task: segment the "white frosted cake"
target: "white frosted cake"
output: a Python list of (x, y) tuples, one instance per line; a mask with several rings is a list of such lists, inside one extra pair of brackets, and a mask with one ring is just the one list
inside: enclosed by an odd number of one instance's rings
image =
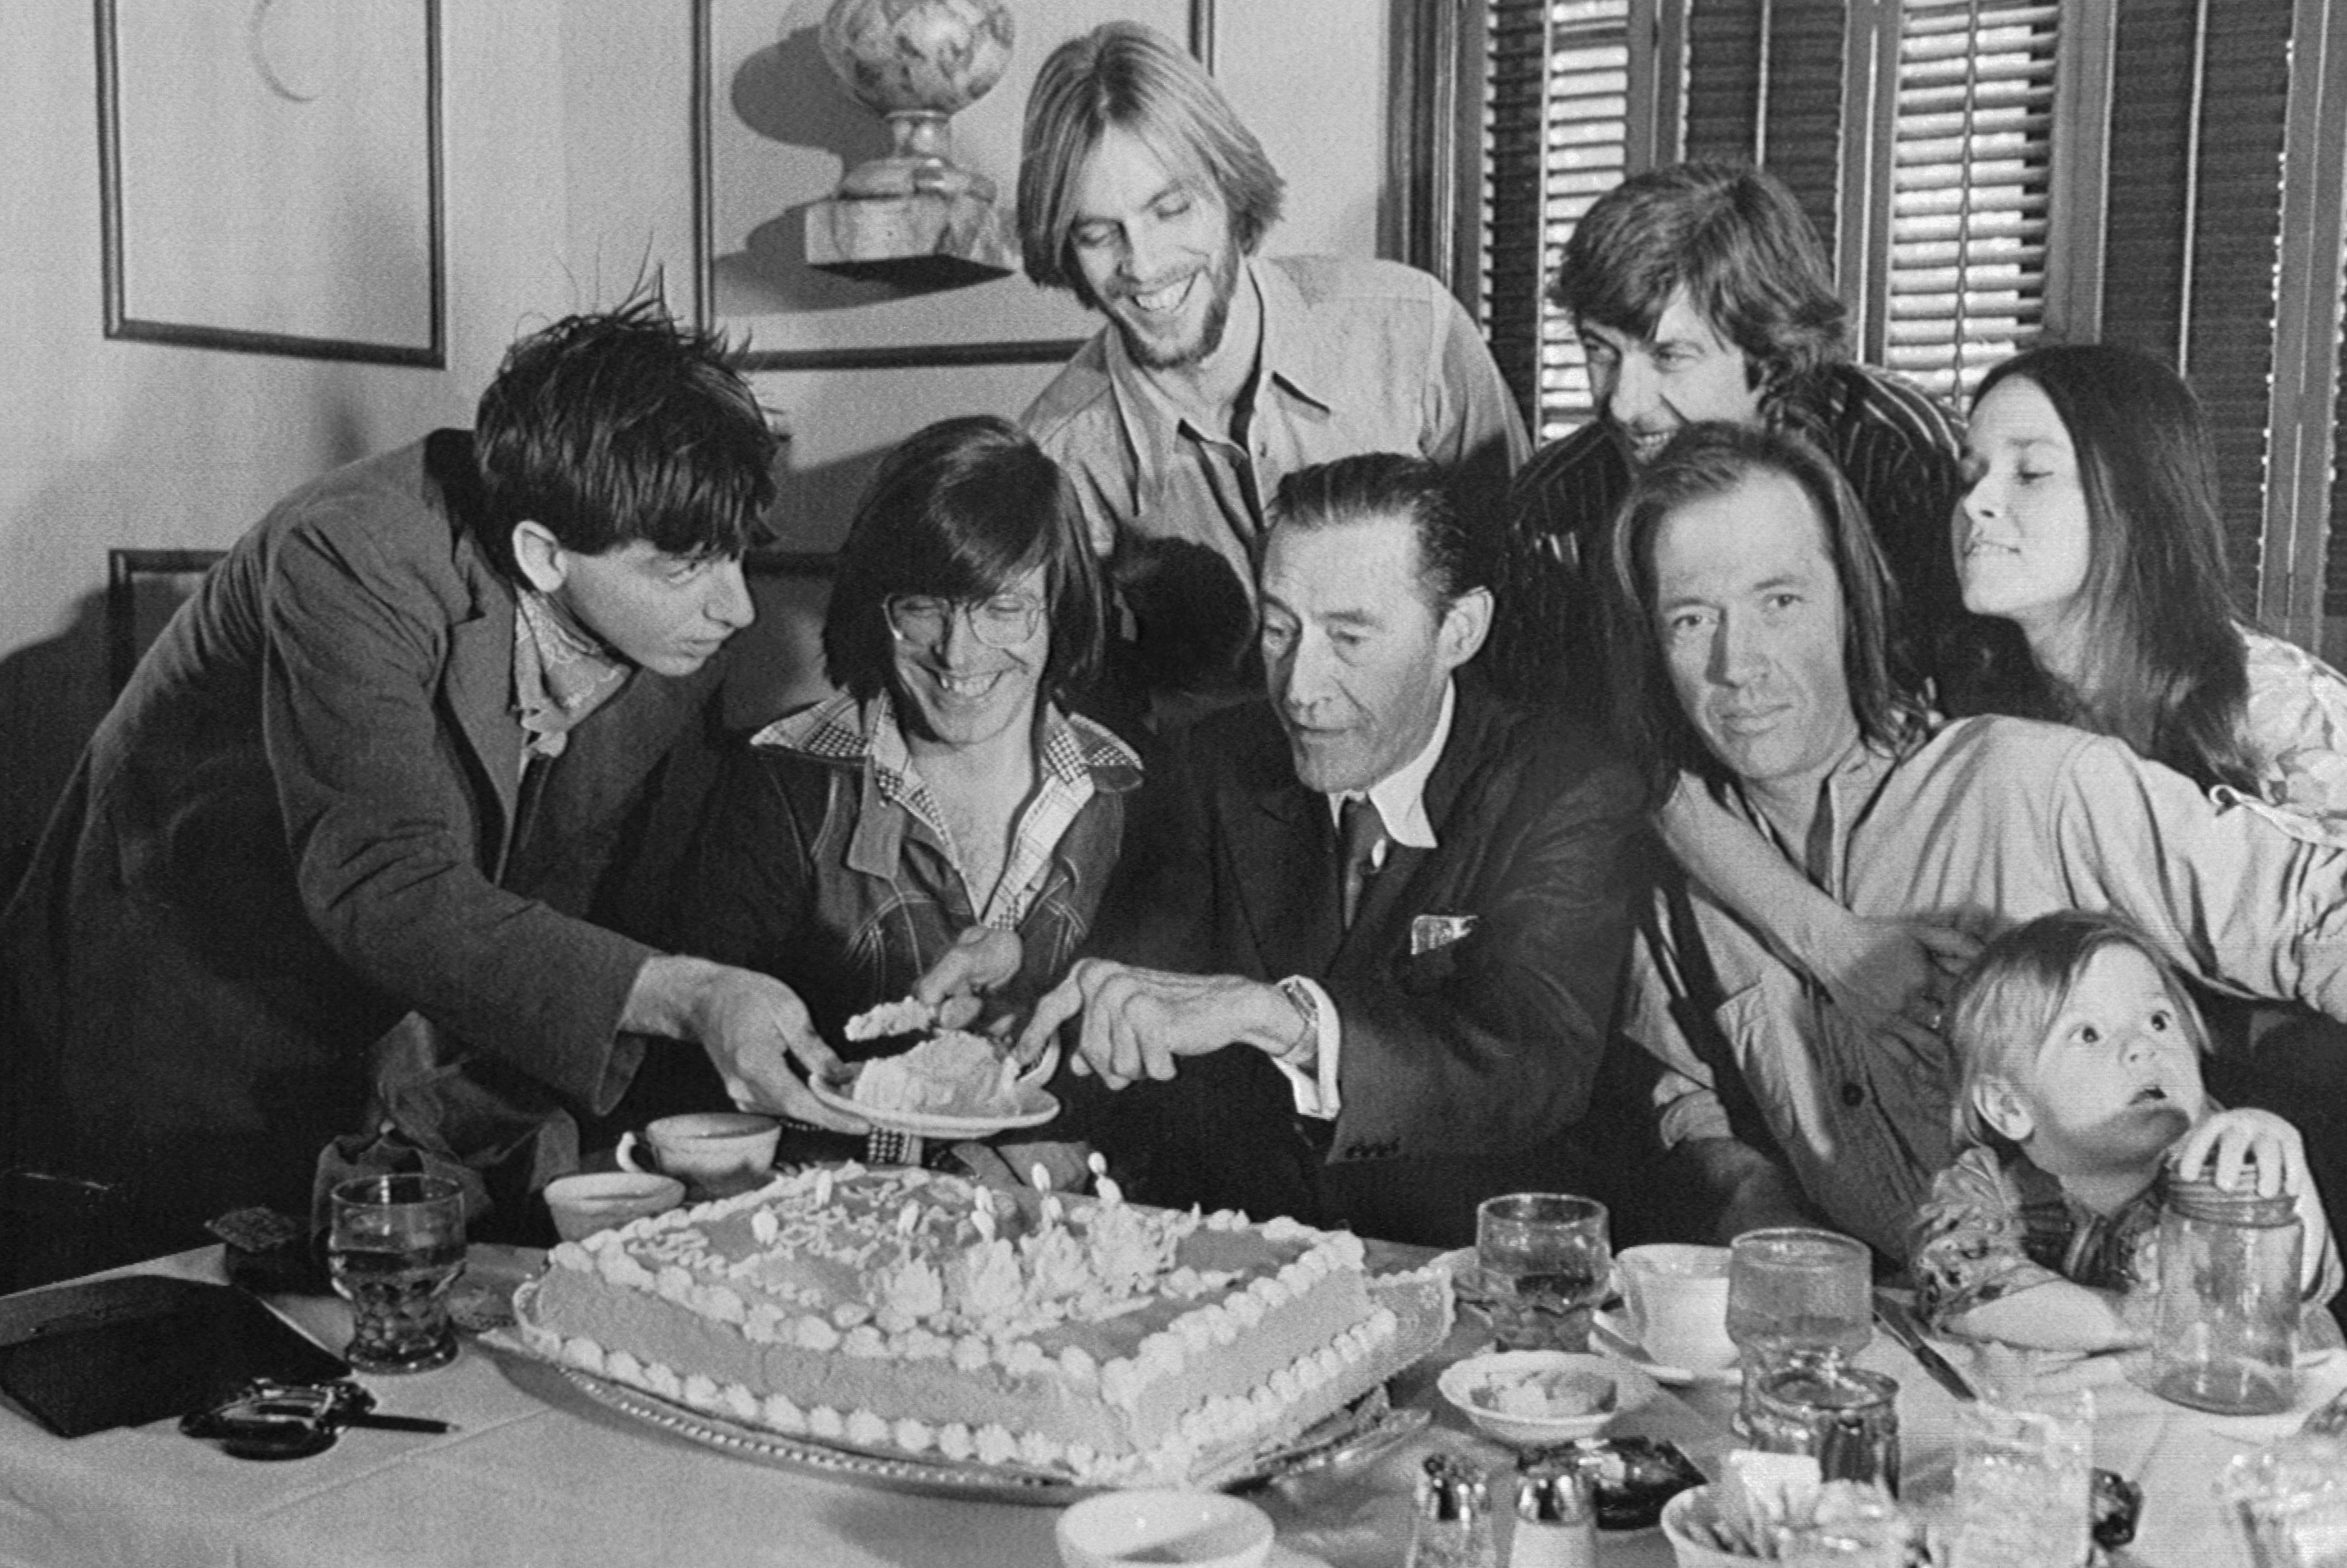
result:
[(1009, 1466), (1098, 1485), (1199, 1481), (1337, 1410), (1439, 1343), (1449, 1328), (1449, 1289), (1429, 1272), (1369, 1279), (1358, 1238), (1279, 1220), (1257, 1226), (1231, 1213), (1204, 1216), (1124, 1204), (1107, 1183), (1100, 1199), (1005, 1193), (938, 1173), (846, 1165), (801, 1171), (755, 1193), (650, 1218), (559, 1247), (516, 1302), (522, 1336), (536, 1353), (737, 1423), (884, 1452)]

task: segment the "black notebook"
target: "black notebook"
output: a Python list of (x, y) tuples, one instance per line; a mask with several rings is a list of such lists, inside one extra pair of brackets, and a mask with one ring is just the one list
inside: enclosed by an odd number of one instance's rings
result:
[(256, 1378), (308, 1382), (346, 1377), (349, 1365), (310, 1341), (255, 1297), (233, 1287), (159, 1276), (138, 1275), (0, 1296), (0, 1391), (50, 1430), (66, 1437), (176, 1417), (226, 1398)]

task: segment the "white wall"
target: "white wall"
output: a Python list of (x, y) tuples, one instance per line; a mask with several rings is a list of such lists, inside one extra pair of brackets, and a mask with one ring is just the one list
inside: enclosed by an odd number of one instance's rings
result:
[[(0, 146), (9, 150), (0, 197), (0, 847), (35, 832), (106, 702), (99, 600), (109, 546), (225, 546), (287, 489), (329, 466), (465, 419), (511, 338), (566, 311), (620, 297), (648, 261), (669, 264), (671, 298), (690, 301), (690, 0), (442, 0), (450, 363), (445, 371), (343, 364), (104, 339), (92, 6), (84, 0), (26, 0), (8, 7), (10, 47), (0, 51)], [(1219, 0), (1216, 70), (1289, 180), (1288, 216), (1267, 250), (1373, 250), (1382, 174), (1386, 67), (1383, 0)], [(757, 387), (792, 427), (791, 543), (827, 547), (878, 453), (935, 417), (982, 409), (1015, 413), (1046, 382), (1050, 366), (765, 374)]]

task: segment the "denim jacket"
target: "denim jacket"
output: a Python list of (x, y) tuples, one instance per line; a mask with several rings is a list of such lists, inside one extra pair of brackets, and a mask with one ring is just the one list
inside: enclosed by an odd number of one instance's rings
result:
[(1015, 930), (1023, 942), (1022, 972), (997, 1000), (1022, 1010), (1061, 976), (1092, 922), (1122, 839), (1126, 794), (1140, 783), (1141, 763), (1121, 741), (1092, 722), (1047, 708), (1038, 731), (1042, 786), (1020, 820), (1002, 888), (984, 911), (976, 907), (917, 775), (910, 773), (886, 696), (864, 704), (841, 695), (772, 724), (730, 763), (707, 821), (696, 873), (686, 895), (680, 947), (684, 950), (778, 976), (806, 1002), (816, 1028), (850, 1060), (894, 1043), (846, 1044), (841, 1029), (848, 1016), (905, 995), (963, 929), (985, 921)]

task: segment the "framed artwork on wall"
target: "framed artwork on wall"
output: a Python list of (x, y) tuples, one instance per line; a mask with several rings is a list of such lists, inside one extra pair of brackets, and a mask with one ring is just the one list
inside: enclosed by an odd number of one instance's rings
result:
[(1014, 212), (1020, 128), (1027, 96), (1040, 63), (1061, 42), (1113, 17), (1142, 21), (1181, 41), (1211, 67), (1214, 0), (1015, 0), (1010, 56), (995, 85), (949, 118), (950, 159), (992, 184), (1004, 228), (1014, 234), (1007, 269), (858, 270), (815, 264), (825, 242), (810, 230), (848, 169), (890, 152), (890, 135), (880, 117), (858, 103), (825, 61), (818, 36), (832, 0), (694, 0), (696, 305), (701, 324), (726, 333), (748, 371), (1060, 362), (1097, 329), (1100, 321), (1063, 292), (1037, 289), (1016, 267)]
[(333, 0), (96, 0), (105, 329), (108, 337), (301, 357), (443, 367), (446, 363), (439, 0), (348, 5)]

